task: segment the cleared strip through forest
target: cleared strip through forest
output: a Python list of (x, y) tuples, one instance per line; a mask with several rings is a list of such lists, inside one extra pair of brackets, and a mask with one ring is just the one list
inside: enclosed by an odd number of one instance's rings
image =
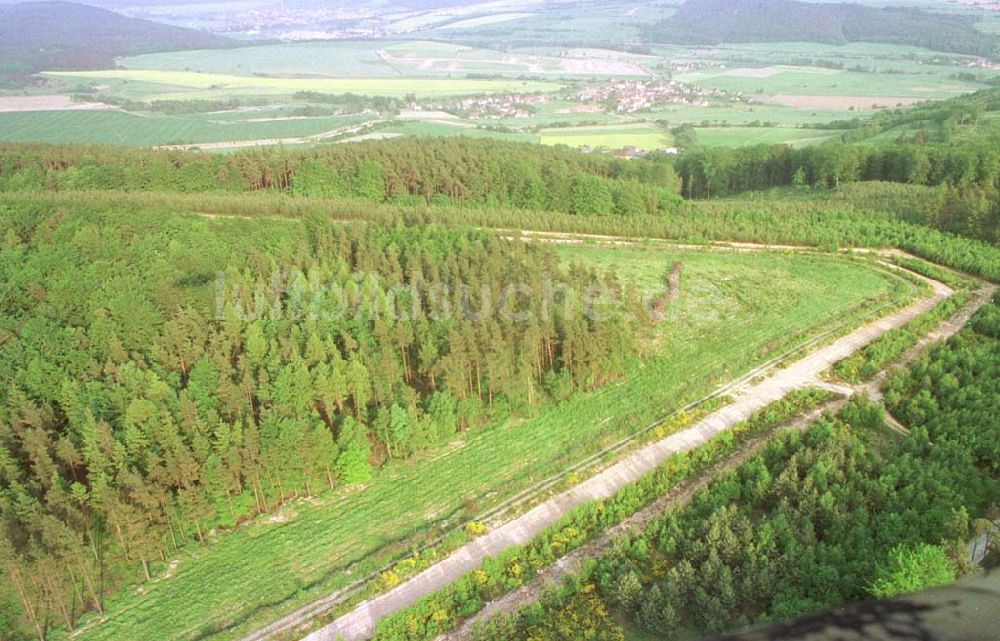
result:
[[(529, 582), (489, 603), (479, 612), (462, 623), (458, 629), (440, 636), (437, 641), (469, 641), (475, 627), (500, 613), (513, 611), (536, 600), (548, 588), (557, 585), (561, 578), (578, 571), (583, 560), (596, 557), (609, 549), (614, 540), (628, 532), (639, 532), (669, 507), (685, 504), (714, 477), (748, 460), (771, 435), (766, 435), (747, 445), (741, 450), (691, 481), (685, 482), (620, 524), (609, 529), (593, 541), (572, 552), (545, 569)], [(975, 296), (952, 316), (942, 322), (870, 381), (853, 385), (839, 384), (824, 384), (819, 386), (843, 395), (840, 399), (831, 401), (783, 426), (782, 430), (804, 430), (824, 412), (835, 413), (846, 404), (848, 397), (856, 393), (868, 394), (873, 400), (881, 400), (881, 385), (888, 373), (902, 367), (915, 359), (930, 345), (949, 339), (964, 327), (974, 313), (991, 300), (999, 288), (993, 285), (984, 285)], [(979, 540), (975, 538), (970, 544), (970, 556), (973, 561), (978, 561), (974, 554), (978, 550)], [(897, 420), (886, 411), (886, 420), (890, 428), (899, 431), (893, 424)], [(901, 434), (908, 434), (904, 427)]]
[[(506, 523), (460, 548), (445, 559), (398, 586), (366, 601), (328, 625), (308, 635), (305, 641), (359, 641), (372, 635), (378, 620), (449, 584), (480, 565), (486, 557), (494, 556), (511, 546), (523, 544), (557, 521), (569, 510), (582, 503), (611, 496), (621, 488), (659, 466), (669, 455), (691, 449), (709, 440), (768, 404), (782, 398), (792, 391), (815, 384), (819, 374), (890, 330), (901, 326), (930, 309), (953, 293), (946, 285), (918, 276), (932, 285), (932, 295), (864, 326), (809, 354), (747, 389), (744, 395), (688, 429), (647, 446), (572, 488), (547, 500), (523, 515)], [(299, 620), (283, 620), (281, 628), (286, 630), (306, 623), (307, 617)]]
[[(662, 417), (595, 453), (511, 496), (476, 517), (481, 522), (503, 523), (508, 512), (528, 509), (562, 484), (570, 474), (587, 477), (637, 447), (644, 435), (683, 412), (688, 412), (714, 399), (743, 393), (748, 386), (769, 372), (805, 352), (826, 343), (845, 332), (862, 319), (854, 319), (846, 323), (839, 323), (812, 336), (748, 370), (741, 376), (728, 382), (670, 414)], [(265, 641), (293, 630), (304, 630), (312, 620), (349, 601), (381, 572), (393, 568), (391, 563), (242, 636), (241, 641)], [(745, 243), (736, 249), (727, 243), (715, 243), (707, 245), (695, 245), (655, 240), (655, 248), (667, 250), (682, 249), (694, 251), (729, 251), (739, 253), (770, 251), (778, 249), (806, 253), (816, 253), (816, 248), (784, 246), (778, 247)], [(634, 238), (624, 238), (617, 242), (605, 242), (609, 237), (585, 234), (537, 233), (525, 232), (524, 241), (545, 243), (592, 242), (623, 247), (639, 245), (648, 246), (648, 241)], [(888, 304), (867, 311), (865, 318), (874, 318), (886, 312)], [(882, 263), (885, 270), (901, 271), (894, 266)], [(860, 249), (857, 253), (868, 254), (868, 250)], [(502, 230), (515, 235), (517, 230)]]

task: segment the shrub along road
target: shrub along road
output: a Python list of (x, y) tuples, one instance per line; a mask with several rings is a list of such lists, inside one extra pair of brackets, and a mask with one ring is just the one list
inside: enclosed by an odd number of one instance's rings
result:
[[(741, 465), (757, 453), (762, 445), (774, 436), (775, 431), (770, 431), (746, 444), (738, 451), (690, 480), (684, 481), (661, 497), (618, 524), (608, 529), (597, 538), (564, 556), (541, 572), (529, 582), (489, 603), (480, 611), (462, 623), (458, 629), (440, 636), (436, 641), (469, 641), (476, 626), (503, 612), (512, 612), (537, 600), (549, 588), (558, 585), (562, 578), (579, 572), (583, 560), (597, 557), (607, 551), (615, 540), (628, 533), (642, 532), (652, 521), (663, 514), (668, 508), (684, 505), (714, 478)], [(825, 403), (781, 426), (777, 431), (797, 430), (804, 431), (825, 412), (837, 413), (847, 402), (846, 396)]]

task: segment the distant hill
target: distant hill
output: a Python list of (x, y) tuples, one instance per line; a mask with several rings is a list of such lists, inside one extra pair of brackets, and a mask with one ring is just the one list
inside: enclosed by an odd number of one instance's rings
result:
[(89, 69), (112, 66), (115, 57), (172, 50), (218, 48), (236, 45), (235, 41), (208, 33), (165, 25), (145, 20), (129, 18), (100, 8), (69, 2), (32, 2), (20, 4), (0, 4), (0, 73), (28, 73), (49, 69)]
[(863, 41), (917, 46), (935, 50), (991, 57), (998, 54), (998, 39), (976, 30), (970, 17), (935, 13), (909, 8), (880, 8), (849, 4), (825, 4), (800, 2), (793, 0), (688, 0), (670, 18), (651, 27), (649, 36), (655, 41), (682, 44), (716, 44), (727, 42), (805, 41), (838, 44)]

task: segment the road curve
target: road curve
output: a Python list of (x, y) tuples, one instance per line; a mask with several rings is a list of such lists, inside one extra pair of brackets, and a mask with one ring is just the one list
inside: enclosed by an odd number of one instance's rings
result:
[(466, 573), (479, 567), (485, 558), (496, 555), (509, 547), (526, 543), (547, 527), (555, 523), (568, 511), (581, 503), (610, 497), (623, 487), (656, 468), (670, 455), (697, 447), (769, 404), (782, 398), (792, 391), (816, 384), (818, 375), (836, 363), (862, 348), (889, 330), (899, 327), (932, 308), (954, 292), (942, 283), (926, 279), (931, 286), (933, 294), (887, 316), (869, 323), (796, 361), (746, 389), (745, 394), (687, 429), (644, 447), (603, 471), (460, 548), (438, 563), (394, 588), (360, 604), (351, 611), (305, 637), (303, 641), (361, 641), (371, 637), (379, 620), (450, 584)]

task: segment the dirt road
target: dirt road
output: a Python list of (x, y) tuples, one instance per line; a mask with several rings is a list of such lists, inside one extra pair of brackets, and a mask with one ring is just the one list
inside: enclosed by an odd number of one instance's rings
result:
[(782, 398), (792, 391), (817, 384), (819, 375), (834, 364), (870, 343), (887, 331), (901, 326), (930, 309), (953, 292), (947, 286), (929, 280), (933, 294), (889, 315), (861, 327), (746, 388), (746, 393), (690, 428), (640, 449), (614, 465), (462, 547), (440, 562), (393, 589), (360, 604), (353, 610), (305, 637), (306, 641), (358, 641), (371, 637), (378, 620), (412, 604), (421, 598), (448, 585), (466, 573), (478, 567), (486, 557), (496, 555), (509, 547), (525, 543), (547, 527), (558, 521), (567, 511), (584, 502), (606, 498), (658, 466), (670, 455), (697, 447), (772, 402)]
[[(773, 434), (766, 434), (750, 442), (724, 460), (714, 465), (696, 477), (680, 483), (666, 494), (617, 525), (605, 530), (600, 536), (561, 558), (524, 585), (487, 604), (482, 610), (466, 621), (457, 630), (439, 636), (436, 641), (468, 641), (477, 625), (486, 621), (503, 612), (511, 612), (538, 599), (546, 590), (559, 584), (563, 577), (579, 572), (583, 561), (603, 554), (617, 538), (631, 532), (641, 532), (654, 520), (669, 508), (684, 505), (713, 479), (749, 460)], [(848, 398), (844, 397), (824, 404), (781, 427), (781, 431), (804, 430), (825, 412), (835, 413), (846, 404)]]
[(158, 146), (153, 148), (167, 150), (196, 150), (211, 151), (281, 145), (298, 145), (325, 141), (330, 139), (357, 133), (363, 130), (383, 121), (379, 120), (371, 120), (365, 122), (346, 126), (308, 136), (250, 140), (234, 141), (210, 142)]
[[(513, 611), (538, 599), (544, 591), (559, 584), (563, 577), (579, 571), (584, 560), (597, 557), (608, 549), (615, 539), (628, 532), (639, 532), (670, 506), (679, 506), (688, 502), (694, 494), (723, 472), (732, 469), (750, 458), (769, 437), (765, 436), (758, 439), (691, 481), (683, 483), (653, 503), (639, 511), (619, 525), (609, 529), (596, 539), (572, 552), (545, 569), (528, 583), (487, 604), (482, 610), (464, 622), (458, 629), (440, 636), (436, 641), (469, 641), (475, 628), (500, 613)], [(786, 425), (783, 429), (805, 429), (824, 412), (837, 412), (852, 394), (861, 393), (880, 399), (880, 387), (888, 373), (909, 363), (932, 343), (948, 339), (960, 330), (974, 313), (997, 293), (997, 286), (986, 285), (951, 318), (946, 320), (870, 381), (854, 385), (823, 383), (819, 386), (842, 395), (841, 399), (826, 404)], [(970, 562), (980, 563), (987, 549), (988, 533), (969, 541)], [(887, 412), (886, 421), (890, 428), (907, 436), (909, 431)]]

